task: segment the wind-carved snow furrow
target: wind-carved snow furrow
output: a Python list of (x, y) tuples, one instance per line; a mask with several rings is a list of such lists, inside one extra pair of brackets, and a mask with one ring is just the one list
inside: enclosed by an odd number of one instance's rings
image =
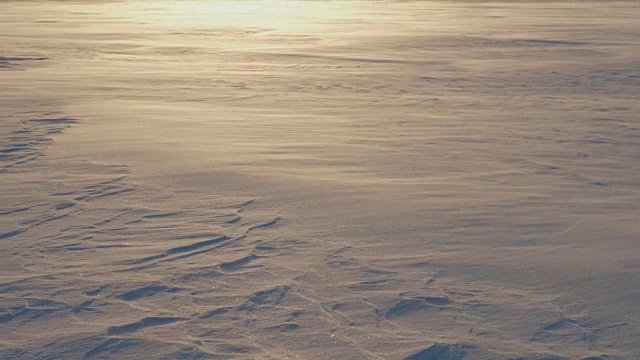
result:
[(35, 56), (0, 56), (0, 71), (15, 70), (21, 70), (25, 67), (29, 65), (33, 62), (38, 62), (43, 61), (48, 59), (47, 57)]
[[(170, 332), (207, 326), (207, 318), (199, 312), (211, 306), (204, 296), (219, 282), (228, 282), (254, 290), (243, 295), (239, 292), (233, 295), (241, 302), (234, 307), (234, 313), (249, 319), (254, 311), (280, 306), (288, 288), (264, 289), (264, 284), (255, 284), (251, 276), (241, 277), (248, 271), (267, 269), (269, 259), (279, 255), (278, 241), (269, 233), (281, 225), (281, 217), (254, 211), (257, 199), (247, 201), (203, 199), (196, 206), (180, 199), (181, 194), (131, 183), (125, 167), (94, 164), (79, 160), (42, 155), (55, 136), (77, 121), (63, 116), (42, 116), (19, 122), (20, 128), (6, 136), (8, 146), (2, 153), (2, 171), (35, 173), (30, 192), (20, 195), (20, 203), (8, 204), (2, 210), (2, 216), (16, 217), (16, 226), (0, 233), (2, 247), (11, 252), (17, 266), (39, 276), (25, 277), (23, 281), (2, 282), (0, 286), (6, 296), (0, 309), (0, 322), (19, 331), (30, 331), (43, 340), (26, 346), (32, 355), (38, 353), (48, 336), (45, 329), (52, 325), (73, 329), (69, 335), (70, 342), (58, 342), (54, 347), (71, 351), (83, 351), (89, 358), (117, 350), (120, 346), (103, 341), (104, 336), (136, 336), (142, 340), (131, 343), (135, 347), (157, 339), (148, 334), (159, 333), (172, 343), (176, 339)], [(37, 306), (29, 299), (35, 296), (53, 301), (48, 305)], [(205, 303), (196, 309), (193, 301)], [(214, 353), (202, 348), (202, 355)]]
[(272, 220), (265, 223), (260, 224), (256, 225), (250, 226), (247, 231), (251, 231), (255, 230), (260, 229), (270, 228), (275, 226), (280, 222), (281, 218), (278, 216)]
[(232, 238), (226, 236), (222, 236), (209, 240), (193, 243), (169, 249), (162, 253), (161, 254), (153, 255), (140, 259), (135, 260), (128, 262), (131, 264), (138, 264), (146, 262), (164, 258), (173, 255), (184, 253), (196, 253), (196, 250), (213, 245), (221, 243)]
[(14, 230), (10, 231), (3, 233), (0, 234), (0, 239), (4, 239), (12, 237), (18, 235), (23, 231), (21, 230)]
[(107, 334), (112, 335), (119, 335), (131, 332), (136, 332), (142, 330), (146, 328), (159, 326), (171, 324), (180, 321), (185, 320), (184, 318), (168, 317), (146, 317), (136, 322), (130, 323), (124, 325), (114, 326), (111, 327), (107, 330)]
[(437, 360), (441, 359), (458, 360), (463, 360), (468, 351), (475, 347), (471, 345), (461, 344), (447, 344), (439, 343), (428, 347), (403, 359), (404, 360)]
[(12, 171), (16, 171), (15, 167), (26, 164), (39, 158), (43, 154), (44, 148), (53, 141), (52, 137), (73, 124), (78, 122), (74, 119), (63, 117), (45, 117), (41, 118), (33, 118), (19, 122), (21, 129), (13, 130), (5, 134), (0, 134), (0, 173)]
[[(497, 309), (510, 308), (512, 312), (505, 316), (524, 316), (521, 309), (528, 309), (535, 304), (554, 301), (553, 297), (546, 298), (532, 292), (526, 302), (519, 293), (508, 287), (498, 287), (493, 284), (469, 284), (465, 286), (452, 281), (427, 261), (420, 259), (412, 265), (408, 260), (363, 259), (358, 256), (359, 249), (352, 246), (340, 246), (328, 252), (325, 260), (330, 270), (351, 281), (332, 284), (331, 288), (340, 295), (323, 301), (333, 305), (322, 310), (331, 318), (339, 329), (349, 329), (352, 334), (355, 329), (371, 327), (392, 330), (395, 337), (410, 338), (417, 333), (423, 335), (425, 346), (417, 346), (402, 359), (463, 359), (472, 354), (485, 354), (490, 358), (499, 357), (498, 353), (490, 352), (483, 339), (501, 335), (491, 322), (485, 323), (479, 319)], [(542, 344), (546, 342), (569, 341), (573, 343), (582, 342), (592, 347), (602, 329), (593, 329), (572, 318), (565, 317), (542, 325), (530, 340)], [(452, 342), (440, 337), (438, 333), (430, 330), (445, 326), (459, 334), (458, 339)], [(518, 358), (527, 359), (545, 358), (554, 359), (564, 359), (555, 355), (533, 351), (528, 354), (523, 351)], [(402, 264), (402, 272), (394, 270), (395, 261)], [(315, 298), (322, 298), (320, 294), (306, 290), (305, 295), (313, 294)], [(312, 287), (321, 287), (324, 281), (316, 280)], [(549, 311), (548, 317), (557, 316), (557, 312)], [(416, 274), (410, 274), (411, 267), (415, 268)], [(330, 279), (336, 276), (326, 275)]]
[(126, 301), (134, 301), (139, 299), (156, 295), (162, 293), (175, 293), (180, 291), (180, 288), (171, 288), (165, 285), (160, 284), (158, 285), (150, 285), (131, 290), (117, 296), (117, 298)]
[(234, 272), (239, 270), (245, 267), (256, 260), (257, 260), (263, 257), (253, 254), (246, 256), (236, 260), (227, 262), (224, 262), (219, 265), (221, 269), (225, 272)]

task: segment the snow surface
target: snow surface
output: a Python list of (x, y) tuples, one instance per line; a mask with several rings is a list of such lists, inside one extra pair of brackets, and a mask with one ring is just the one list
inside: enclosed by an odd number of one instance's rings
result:
[(412, 1), (1, 1), (0, 17), (0, 359), (250, 359), (561, 360), (640, 359), (640, 21), (640, 3), (630, 1), (528, 2)]

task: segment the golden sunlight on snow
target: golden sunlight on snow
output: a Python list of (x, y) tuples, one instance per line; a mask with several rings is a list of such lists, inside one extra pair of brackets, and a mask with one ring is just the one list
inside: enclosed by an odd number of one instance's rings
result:
[(321, 1), (0, 0), (0, 359), (128, 359), (489, 360), (640, 360), (640, 115), (640, 1)]
[(166, 26), (192, 27), (243, 26), (266, 28), (277, 28), (310, 25), (317, 23), (324, 23), (323, 19), (328, 19), (349, 16), (352, 6), (347, 2), (299, 1), (282, 0), (260, 1), (221, 1), (176, 1), (147, 4), (146, 2), (138, 5), (144, 10), (151, 8), (161, 14), (156, 20), (156, 24)]

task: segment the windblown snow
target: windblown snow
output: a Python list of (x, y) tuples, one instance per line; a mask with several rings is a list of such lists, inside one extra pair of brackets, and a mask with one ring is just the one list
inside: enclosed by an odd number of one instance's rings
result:
[(26, 1), (0, 2), (0, 359), (202, 359), (603, 360), (640, 359), (640, 5), (629, 1), (527, 2), (437, 1)]

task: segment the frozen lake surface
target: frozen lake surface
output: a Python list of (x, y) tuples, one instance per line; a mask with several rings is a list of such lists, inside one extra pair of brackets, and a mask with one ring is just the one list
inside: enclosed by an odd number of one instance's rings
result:
[(640, 3), (626, 1), (528, 2), (410, 1), (2, 1), (0, 11), (0, 359), (210, 359), (609, 360), (640, 359), (640, 21)]

